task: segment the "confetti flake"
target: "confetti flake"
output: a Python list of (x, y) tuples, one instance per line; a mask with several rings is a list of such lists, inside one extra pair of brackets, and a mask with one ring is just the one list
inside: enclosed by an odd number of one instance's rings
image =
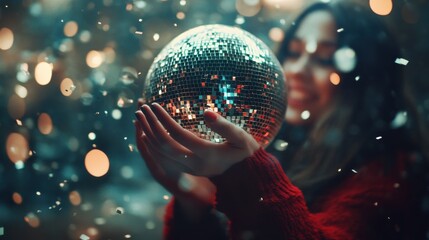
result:
[(4, 227), (0, 227), (0, 236), (3, 236), (4, 234)]
[(396, 58), (395, 63), (406, 66), (407, 65), (409, 61), (403, 58)]
[(89, 240), (90, 239), (87, 235), (83, 234), (80, 236), (80, 239), (83, 240)]
[(124, 213), (124, 209), (122, 207), (118, 207), (116, 210), (116, 213), (119, 214), (123, 214)]

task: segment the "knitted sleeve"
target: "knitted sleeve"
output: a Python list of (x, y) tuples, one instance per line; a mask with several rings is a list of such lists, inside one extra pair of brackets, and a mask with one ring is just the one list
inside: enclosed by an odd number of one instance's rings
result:
[[(318, 212), (310, 212), (300, 190), (290, 182), (276, 159), (261, 148), (252, 156), (233, 166), (221, 175), (211, 178), (217, 188), (217, 208), (231, 220), (230, 231), (232, 239), (343, 239), (399, 239), (396, 234), (401, 230), (399, 226), (400, 216), (395, 209), (403, 209), (400, 205), (401, 201), (400, 194), (395, 193), (396, 180), (387, 179), (381, 175), (367, 180), (359, 179), (360, 174), (355, 174), (342, 183), (338, 183), (339, 187), (329, 192), (321, 203)], [(370, 175), (374, 173), (366, 173)]]
[(178, 201), (173, 198), (166, 207), (166, 211), (164, 217), (163, 239), (170, 240), (199, 240), (203, 239), (212, 240), (227, 240), (226, 223), (226, 218), (221, 216), (212, 206), (208, 206), (197, 223), (186, 218)]

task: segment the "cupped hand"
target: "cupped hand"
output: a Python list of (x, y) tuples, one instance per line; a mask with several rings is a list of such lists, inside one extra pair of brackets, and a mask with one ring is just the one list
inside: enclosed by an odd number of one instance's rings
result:
[[(167, 190), (174, 195), (179, 202), (186, 208), (189, 204), (189, 209), (194, 212), (193, 215), (198, 215), (198, 206), (203, 207), (214, 203), (215, 187), (208, 178), (204, 177), (190, 175), (183, 172), (183, 167), (171, 161), (168, 157), (161, 153), (152, 151), (153, 144), (142, 131), (142, 124), (148, 127), (146, 120), (140, 121), (140, 113), (138, 113), (137, 118), (138, 120), (134, 122), (136, 130), (136, 139), (137, 147), (150, 172), (157, 182), (161, 184)], [(143, 105), (143, 101), (139, 98), (138, 105), (139, 109)]]
[(174, 169), (194, 175), (210, 177), (221, 174), (235, 164), (252, 155), (260, 147), (253, 137), (245, 131), (227, 120), (215, 112), (207, 111), (203, 114), (207, 126), (213, 131), (224, 137), (227, 141), (220, 143), (214, 143), (200, 138), (191, 132), (181, 127), (159, 104), (153, 103), (152, 108), (147, 105), (143, 105), (140, 110), (136, 112), (138, 132), (138, 141), (141, 141), (141, 151), (143, 158), (150, 159), (151, 165), (160, 160), (166, 171)]

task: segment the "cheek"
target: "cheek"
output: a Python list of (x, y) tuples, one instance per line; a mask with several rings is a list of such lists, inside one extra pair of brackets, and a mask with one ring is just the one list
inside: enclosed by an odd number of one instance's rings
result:
[(321, 105), (325, 105), (331, 102), (334, 97), (334, 93), (337, 87), (337, 86), (332, 83), (330, 79), (330, 77), (333, 72), (333, 70), (324, 70), (320, 69), (319, 71), (315, 71), (315, 83), (319, 97)]

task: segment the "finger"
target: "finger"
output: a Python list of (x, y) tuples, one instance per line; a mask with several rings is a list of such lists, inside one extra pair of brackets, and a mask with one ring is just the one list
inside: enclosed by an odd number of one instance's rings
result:
[(136, 129), (136, 135), (137, 147), (141, 156), (145, 162), (149, 170), (155, 179), (160, 179), (165, 173), (161, 167), (154, 161), (144, 142), (144, 140), (146, 137), (143, 132), (141, 126), (139, 122), (135, 122), (134, 124)]
[(162, 148), (172, 156), (183, 155), (192, 155), (192, 151), (183, 146), (171, 137), (166, 130), (158, 120), (155, 115), (147, 105), (145, 105), (141, 108), (144, 112), (144, 117), (146, 121), (153, 133), (151, 137), (158, 143), (158, 146)]
[(150, 126), (145, 116), (142, 112), (143, 111), (139, 110), (135, 112), (136, 117), (139, 123), (142, 130), (142, 132), (144, 132), (148, 138), (152, 140), (152, 141), (156, 141), (156, 138), (153, 132), (152, 131)]
[(153, 108), (153, 112), (161, 123), (167, 130), (170, 134), (170, 138), (171, 137), (193, 152), (199, 154), (204, 154), (204, 149), (207, 145), (208, 141), (202, 139), (195, 135), (191, 132), (185, 129), (172, 118), (158, 103), (152, 104)]
[(159, 142), (156, 136), (161, 134), (152, 132), (146, 117), (141, 111), (137, 111), (136, 115), (139, 120), (139, 125), (142, 129), (142, 133), (146, 135), (142, 138), (144, 141), (145, 150), (150, 151), (153, 155), (162, 156), (162, 157), (156, 159), (169, 159), (176, 162), (175, 164), (179, 164), (181, 165), (180, 169), (189, 173), (193, 173), (197, 169), (201, 168), (202, 161), (191, 151), (178, 143), (173, 139), (166, 133), (165, 129), (163, 129), (164, 137), (167, 138), (166, 143), (163, 144)]
[(241, 146), (246, 139), (249, 134), (239, 127), (235, 125), (218, 114), (210, 110), (204, 111), (204, 117), (206, 124), (209, 128), (223, 137), (227, 140), (227, 142), (233, 145)]

